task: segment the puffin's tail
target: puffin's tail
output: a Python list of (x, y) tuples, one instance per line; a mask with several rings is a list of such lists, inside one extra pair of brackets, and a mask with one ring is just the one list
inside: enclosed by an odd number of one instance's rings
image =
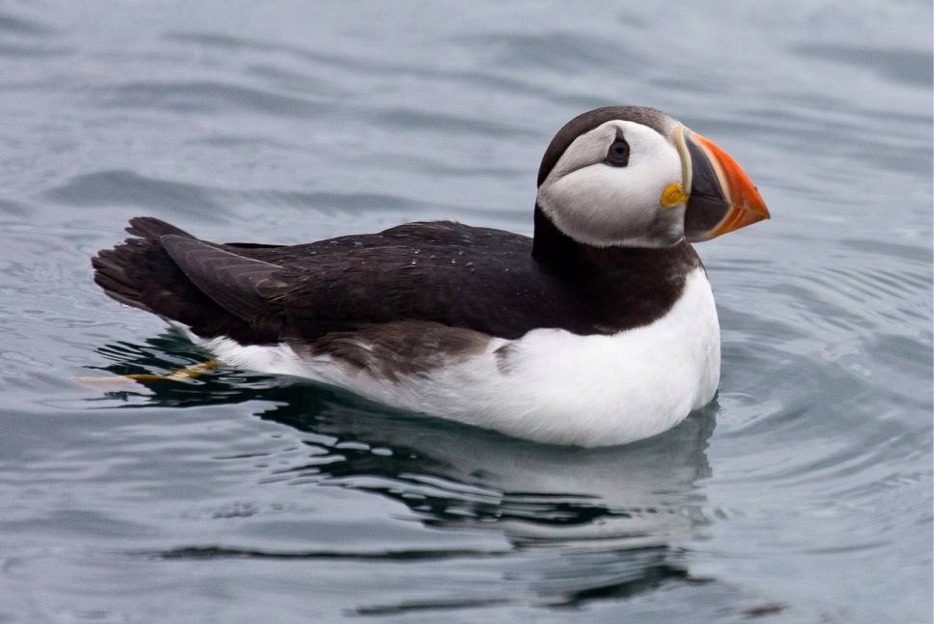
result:
[(172, 225), (153, 217), (138, 217), (131, 219), (126, 230), (132, 236), (111, 249), (101, 250), (92, 260), (95, 281), (108, 296), (120, 302), (187, 325), (197, 334), (206, 337), (231, 335), (243, 327), (243, 321), (231, 315), (197, 288), (186, 276), (163, 248), (161, 237), (168, 235), (195, 237)]
[(126, 231), (133, 236), (111, 249), (102, 250), (91, 260), (94, 271), (94, 280), (108, 296), (122, 303), (156, 314), (167, 315), (158, 302), (160, 291), (171, 290), (180, 282), (188, 281), (162, 247), (159, 237), (169, 234), (192, 236), (172, 225), (152, 217), (137, 217), (130, 220)]

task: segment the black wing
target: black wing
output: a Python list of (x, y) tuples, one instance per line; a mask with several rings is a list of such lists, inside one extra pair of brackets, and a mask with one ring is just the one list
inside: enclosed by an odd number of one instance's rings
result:
[(518, 337), (534, 327), (559, 325), (570, 312), (570, 301), (557, 295), (558, 282), (539, 271), (530, 257), (531, 239), (516, 234), (446, 222), (405, 224), (377, 234), (344, 237), (297, 246), (267, 246), (248, 244), (216, 244), (202, 241), (156, 219), (134, 218), (128, 232), (138, 235), (112, 250), (102, 251), (94, 260), (97, 282), (115, 299), (188, 324), (200, 336), (227, 335), (246, 343), (268, 343), (289, 337), (314, 340), (334, 331), (352, 331), (368, 325), (404, 320), (429, 321), (505, 337)]
[(411, 238), (404, 244), (354, 248), (333, 254), (320, 254), (315, 263), (295, 263), (284, 269), (283, 276), (288, 285), (275, 298), (284, 305), (290, 333), (311, 340), (329, 332), (351, 330), (360, 325), (405, 320), (429, 321), (507, 338), (517, 338), (535, 327), (561, 326), (561, 320), (581, 299), (562, 295), (560, 282), (540, 272), (530, 256), (531, 241), (524, 237), (503, 232), (450, 224), (455, 236), (438, 243), (416, 242)]

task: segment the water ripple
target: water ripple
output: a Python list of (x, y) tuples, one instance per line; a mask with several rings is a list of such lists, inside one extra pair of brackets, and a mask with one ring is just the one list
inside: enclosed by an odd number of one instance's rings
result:
[(274, 116), (303, 117), (319, 117), (325, 109), (323, 105), (305, 98), (273, 93), (268, 89), (253, 88), (245, 85), (215, 81), (175, 81), (160, 82), (149, 81), (118, 85), (108, 90), (110, 96), (105, 99), (105, 105), (121, 109), (140, 109), (169, 110), (185, 113), (214, 113), (227, 110), (245, 110)]
[(791, 52), (810, 58), (838, 62), (862, 69), (874, 71), (881, 79), (921, 86), (933, 85), (933, 54), (918, 50), (893, 48), (887, 49), (869, 49), (863, 46), (839, 44), (813, 44), (793, 46)]

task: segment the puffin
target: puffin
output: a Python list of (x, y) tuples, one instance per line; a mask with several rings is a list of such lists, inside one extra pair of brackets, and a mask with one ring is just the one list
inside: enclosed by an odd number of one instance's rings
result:
[(714, 399), (721, 375), (720, 330), (711, 285), (692, 243), (706, 241), (770, 217), (764, 201), (746, 172), (717, 144), (657, 109), (635, 106), (608, 106), (585, 112), (565, 124), (549, 143), (539, 167), (532, 236), (448, 221), (410, 222), (373, 234), (345, 236), (298, 245), (208, 242), (154, 217), (133, 217), (126, 230), (132, 236), (92, 258), (94, 281), (115, 301), (156, 314), (218, 360), (231, 366), (336, 386), (383, 405), (463, 423), (542, 443), (590, 447), (626, 444), (665, 432)]

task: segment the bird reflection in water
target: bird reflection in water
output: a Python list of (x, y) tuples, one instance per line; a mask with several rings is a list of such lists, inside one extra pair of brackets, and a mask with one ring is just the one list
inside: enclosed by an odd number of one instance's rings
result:
[[(140, 380), (94, 398), (99, 401), (120, 400), (120, 407), (190, 407), (261, 402), (264, 408), (254, 415), (291, 428), (309, 450), (307, 458), (286, 468), (266, 466), (270, 480), (293, 480), (378, 494), (408, 507), (424, 525), (445, 530), (484, 530), (500, 532), (510, 545), (508, 552), (474, 552), (476, 556), (502, 557), (512, 552), (538, 552), (541, 556), (562, 558), (564, 574), (556, 576), (556, 565), (520, 571), (532, 592), (550, 603), (569, 604), (642, 592), (666, 582), (708, 582), (690, 575), (682, 543), (703, 536), (710, 521), (702, 511), (707, 502), (697, 483), (711, 474), (704, 449), (715, 425), (716, 402), (664, 434), (631, 445), (590, 449), (539, 444), (447, 421), (392, 410), (334, 388), (218, 367), (186, 381), (156, 380), (150, 373), (165, 373), (204, 361), (203, 354), (175, 334), (165, 334), (140, 345), (116, 343), (98, 349), (111, 363), (101, 369), (117, 375), (144, 374)], [(184, 557), (267, 556), (336, 557), (341, 553), (272, 553), (184, 548), (167, 555)]]

